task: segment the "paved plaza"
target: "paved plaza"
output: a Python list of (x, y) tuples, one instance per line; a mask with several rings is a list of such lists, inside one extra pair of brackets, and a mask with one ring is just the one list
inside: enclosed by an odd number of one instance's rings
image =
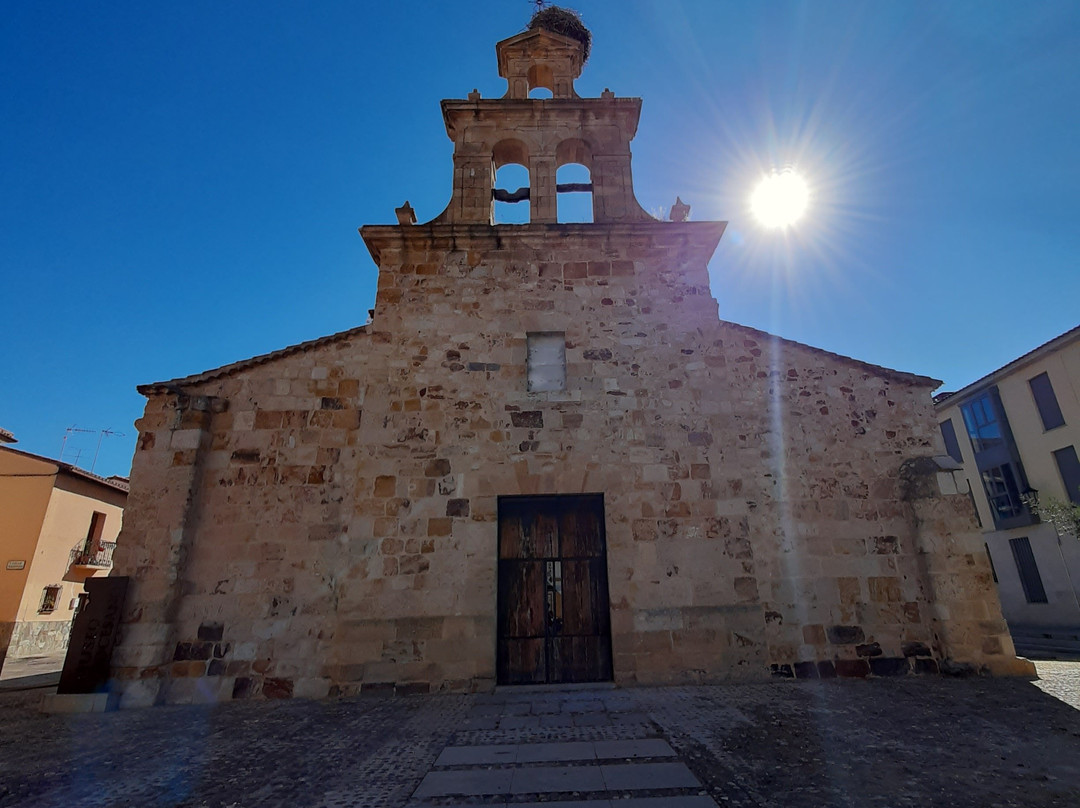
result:
[(45, 689), (0, 692), (0, 806), (343, 806), (429, 808), (470, 805), (576, 808), (711, 808), (717, 806), (1080, 806), (1080, 664), (1065, 662), (1039, 663), (1041, 681), (924, 678), (747, 684), (675, 688), (512, 690), (477, 695), (375, 696), (336, 700), (235, 702), (214, 706), (175, 706), (91, 715), (45, 716), (36, 709)]

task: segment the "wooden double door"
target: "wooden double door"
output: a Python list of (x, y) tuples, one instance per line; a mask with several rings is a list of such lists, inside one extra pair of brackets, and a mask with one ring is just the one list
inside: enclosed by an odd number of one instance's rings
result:
[(499, 498), (498, 625), (497, 671), (499, 684), (530, 684), (609, 681), (612, 677), (611, 640), (603, 496), (596, 494)]

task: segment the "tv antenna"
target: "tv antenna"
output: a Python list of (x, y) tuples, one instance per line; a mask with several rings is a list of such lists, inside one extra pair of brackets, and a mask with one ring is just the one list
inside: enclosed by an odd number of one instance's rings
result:
[[(92, 463), (89, 472), (93, 472), (100, 449), (103, 438), (107, 436), (112, 437), (126, 437), (125, 433), (112, 430), (108, 428), (99, 430), (82, 428), (73, 425), (66, 429), (62, 444), (59, 460), (62, 461), (65, 452), (67, 440), (74, 433), (84, 433), (91, 434), (96, 432), (99, 436)], [(77, 465), (82, 453), (81, 449), (79, 449), (75, 460), (71, 465)]]
[(125, 437), (125, 433), (119, 432), (107, 428), (100, 430), (99, 438), (95, 452), (94, 458), (91, 465), (90, 472), (92, 473), (95, 467), (102, 440), (106, 436)]
[(66, 429), (62, 443), (61, 451), (58, 460), (62, 462), (67, 440), (71, 435), (71, 434), (76, 432), (83, 433), (91, 433), (96, 430), (79, 428), (73, 424), (72, 426)]

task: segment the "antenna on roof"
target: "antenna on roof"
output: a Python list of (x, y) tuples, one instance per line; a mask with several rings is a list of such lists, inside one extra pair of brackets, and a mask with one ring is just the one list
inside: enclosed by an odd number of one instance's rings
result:
[(96, 430), (79, 428), (74, 424), (65, 430), (65, 434), (62, 443), (61, 451), (58, 460), (62, 462), (67, 440), (73, 432), (90, 433)]
[(100, 430), (99, 438), (95, 452), (94, 458), (91, 465), (90, 472), (92, 473), (95, 467), (102, 440), (106, 436), (111, 436), (124, 437), (126, 433), (118, 432), (107, 428)]

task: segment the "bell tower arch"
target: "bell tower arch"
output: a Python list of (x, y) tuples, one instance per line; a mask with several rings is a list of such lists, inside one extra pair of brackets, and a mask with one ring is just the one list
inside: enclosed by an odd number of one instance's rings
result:
[[(653, 220), (634, 198), (630, 143), (636, 133), (641, 107), (640, 98), (618, 98), (607, 89), (599, 98), (581, 98), (573, 86), (585, 63), (585, 45), (580, 41), (539, 27), (498, 42), (496, 46), (499, 75), (507, 80), (507, 91), (501, 99), (483, 99), (476, 90), (463, 100), (443, 100), (442, 109), (447, 132), (454, 144), (453, 190), (450, 203), (432, 224), (494, 224), (494, 201), (517, 202), (529, 199), (531, 224), (557, 224), (559, 190), (592, 192), (594, 224)], [(495, 170), (508, 162), (519, 162), (529, 170), (528, 188), (496, 189)], [(556, 176), (559, 166), (579, 162), (589, 170), (589, 181), (560, 189)], [(550, 90), (552, 98), (529, 98), (530, 92), (538, 87)]]

